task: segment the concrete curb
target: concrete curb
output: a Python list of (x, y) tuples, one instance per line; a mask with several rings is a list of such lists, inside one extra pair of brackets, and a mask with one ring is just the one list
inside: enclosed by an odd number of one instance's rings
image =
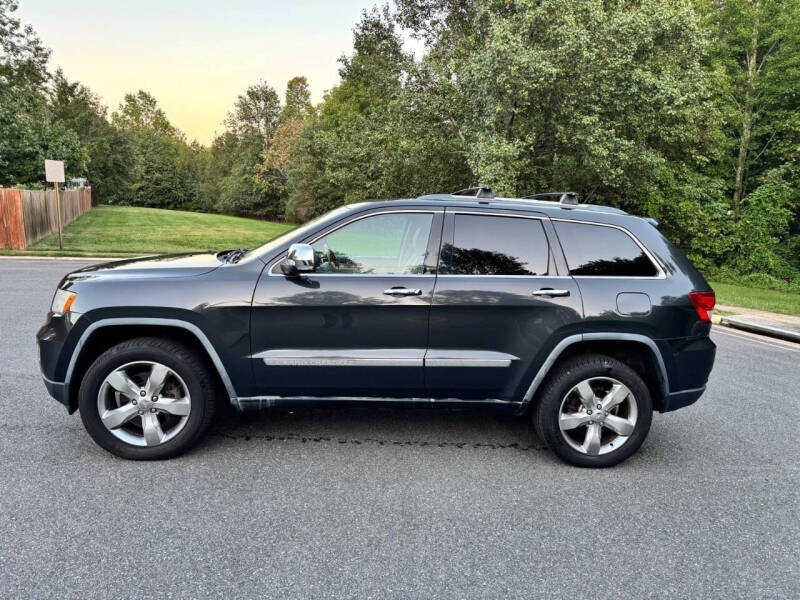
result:
[(88, 261), (105, 262), (119, 260), (124, 260), (128, 258), (139, 258), (137, 257), (104, 257), (88, 256), (84, 257), (76, 256), (41, 256), (19, 255), (0, 255), (0, 260), (16, 260), (51, 261)]
[(800, 343), (800, 332), (754, 322), (738, 317), (715, 317), (717, 318), (712, 318), (712, 322), (718, 323), (725, 326), (785, 340)]

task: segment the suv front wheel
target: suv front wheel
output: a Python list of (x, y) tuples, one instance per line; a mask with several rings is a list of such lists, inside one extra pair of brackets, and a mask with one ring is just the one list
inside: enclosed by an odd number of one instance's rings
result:
[(195, 352), (183, 345), (167, 339), (157, 338), (137, 338), (113, 346), (96, 359), (84, 376), (79, 393), (80, 414), (85, 427), (95, 442), (107, 450), (123, 458), (144, 460), (169, 458), (184, 452), (196, 442), (208, 427), (213, 417), (216, 403), (213, 383), (208, 377), (204, 362)]
[(648, 433), (652, 418), (652, 401), (647, 386), (637, 372), (617, 359), (601, 355), (584, 355), (567, 360), (558, 367), (546, 385), (533, 412), (533, 424), (538, 434), (562, 460), (574, 465), (586, 467), (609, 467), (624, 461), (640, 447)]

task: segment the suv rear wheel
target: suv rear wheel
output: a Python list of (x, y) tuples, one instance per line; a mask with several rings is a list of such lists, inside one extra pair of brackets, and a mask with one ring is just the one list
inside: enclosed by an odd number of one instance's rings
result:
[(538, 434), (562, 460), (574, 465), (586, 467), (609, 467), (624, 461), (640, 447), (648, 433), (652, 418), (652, 402), (647, 386), (637, 372), (617, 359), (601, 355), (585, 355), (570, 359), (559, 366), (545, 387), (533, 412), (533, 423)]
[(137, 338), (116, 345), (98, 357), (86, 373), (81, 384), (79, 395), (80, 414), (85, 427), (93, 439), (102, 447), (123, 458), (144, 460), (169, 458), (180, 454), (193, 445), (207, 428), (213, 417), (216, 403), (213, 383), (207, 376), (204, 361), (184, 345), (162, 338)]

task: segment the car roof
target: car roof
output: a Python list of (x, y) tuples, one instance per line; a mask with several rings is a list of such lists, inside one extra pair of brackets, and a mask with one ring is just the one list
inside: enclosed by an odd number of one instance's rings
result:
[(590, 204), (566, 204), (554, 201), (536, 199), (499, 197), (491, 198), (479, 198), (442, 193), (425, 195), (415, 198), (372, 201), (348, 205), (354, 209), (361, 209), (405, 206), (418, 208), (422, 204), (428, 204), (439, 207), (501, 209), (525, 212), (535, 212), (556, 219), (581, 220), (608, 223), (622, 223), (631, 219), (648, 221), (653, 225), (658, 225), (655, 220), (635, 216), (615, 207)]

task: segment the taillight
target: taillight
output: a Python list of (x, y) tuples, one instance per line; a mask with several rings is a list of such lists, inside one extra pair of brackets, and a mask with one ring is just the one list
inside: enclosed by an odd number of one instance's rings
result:
[(711, 318), (711, 311), (714, 309), (716, 300), (714, 291), (702, 292), (694, 291), (689, 293), (689, 297), (701, 321), (708, 322)]

